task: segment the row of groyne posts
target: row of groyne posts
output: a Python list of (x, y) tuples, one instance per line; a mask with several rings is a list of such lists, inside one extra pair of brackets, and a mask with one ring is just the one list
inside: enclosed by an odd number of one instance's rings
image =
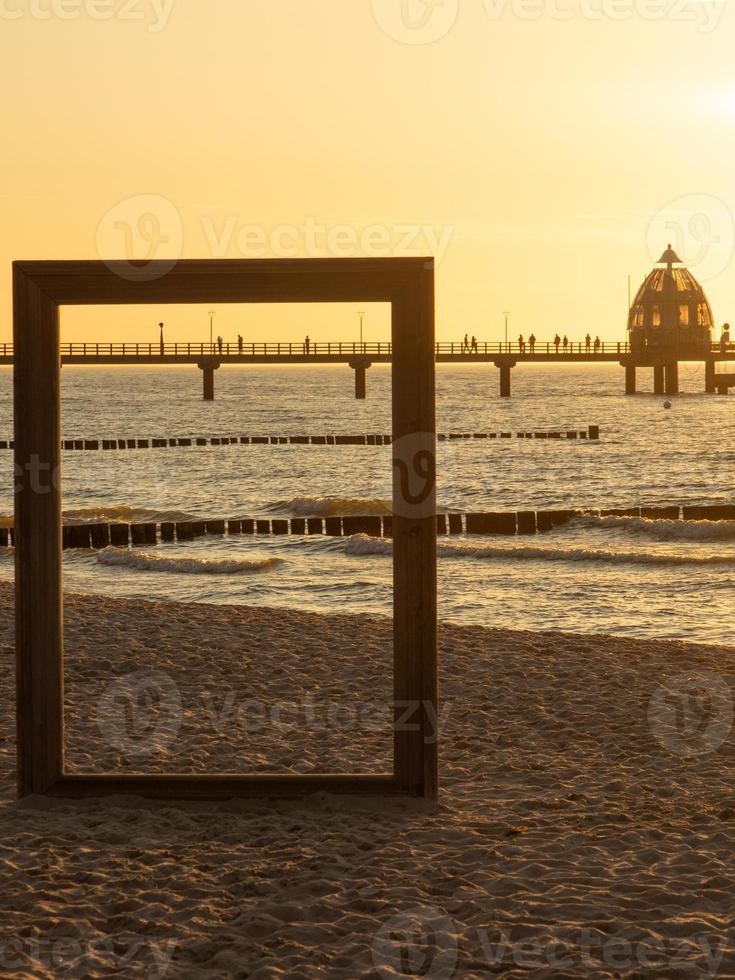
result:
[[(393, 444), (393, 437), (389, 435), (373, 434), (358, 435), (259, 436), (139, 439), (62, 439), (62, 449), (66, 451), (99, 451), (126, 450), (241, 445), (358, 446), (381, 446)], [(600, 427), (592, 425), (585, 430), (477, 433), (459, 433), (439, 434), (436, 439), (440, 442), (452, 442), (474, 440), (505, 440), (514, 438), (544, 440), (576, 441), (580, 440), (600, 441)], [(0, 450), (14, 449), (14, 440), (0, 440)]]
[[(393, 517), (388, 515), (227, 519), (169, 522), (123, 523), (65, 523), (62, 530), (64, 549), (103, 549), (111, 546), (121, 548), (155, 546), (159, 543), (190, 542), (205, 536), (266, 536), (271, 537), (304, 536), (349, 537), (357, 535), (390, 539), (393, 532)], [(436, 515), (438, 535), (528, 536), (548, 533), (577, 519), (596, 518), (684, 521), (735, 521), (735, 505), (674, 506), (477, 513), (450, 513)], [(0, 547), (8, 547), (14, 545), (14, 528), (4, 526), (0, 531)]]

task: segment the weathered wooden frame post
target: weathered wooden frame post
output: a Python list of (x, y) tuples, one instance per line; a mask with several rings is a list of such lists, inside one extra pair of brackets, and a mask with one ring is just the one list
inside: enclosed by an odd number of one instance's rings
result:
[[(224, 799), (237, 796), (303, 795), (310, 792), (405, 794), (435, 800), (438, 796), (438, 707), (436, 629), (436, 534), (434, 264), (432, 259), (308, 259), (290, 260), (181, 261), (172, 268), (169, 263), (145, 263), (145, 276), (133, 282), (130, 262), (15, 262), (13, 268), (14, 340), (15, 497), (18, 793), (81, 797), (121, 793), (172, 799)], [(59, 307), (65, 305), (217, 303), (387, 302), (392, 305), (394, 478), (394, 772), (381, 775), (252, 775), (66, 774), (64, 766), (64, 717), (62, 590)]]

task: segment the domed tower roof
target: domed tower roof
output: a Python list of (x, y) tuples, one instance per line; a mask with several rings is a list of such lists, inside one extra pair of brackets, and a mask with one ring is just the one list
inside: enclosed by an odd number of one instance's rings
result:
[(702, 347), (711, 343), (711, 333), (714, 323), (711, 308), (702, 287), (669, 244), (656, 265), (648, 275), (639, 289), (630, 311), (628, 327), (632, 346), (670, 347), (675, 344), (685, 347)]

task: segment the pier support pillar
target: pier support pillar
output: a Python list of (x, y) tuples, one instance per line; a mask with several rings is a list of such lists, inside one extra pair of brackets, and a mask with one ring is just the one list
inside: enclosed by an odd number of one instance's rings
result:
[(516, 366), (516, 362), (510, 361), (496, 361), (495, 366), (499, 369), (500, 375), (500, 398), (510, 398), (512, 390), (511, 381), (511, 371)]
[(198, 364), (199, 369), (202, 371), (203, 379), (203, 401), (214, 401), (215, 396), (214, 389), (214, 371), (220, 367), (220, 363), (213, 361), (205, 361)]
[(716, 392), (716, 379), (715, 362), (711, 360), (707, 360), (705, 363), (705, 392), (711, 394)]
[(637, 390), (636, 368), (635, 365), (625, 365), (625, 391), (626, 395), (635, 395)]
[(214, 401), (214, 369), (210, 367), (205, 367), (203, 370), (203, 399), (206, 401)]
[(358, 361), (356, 362), (351, 362), (350, 367), (355, 371), (355, 398), (358, 400), (366, 400), (366, 371), (373, 365), (364, 361)]
[(665, 392), (665, 373), (663, 365), (658, 365), (653, 367), (654, 389), (654, 395), (663, 395)]
[(665, 393), (669, 395), (679, 395), (679, 367), (678, 362), (671, 362), (665, 366)]

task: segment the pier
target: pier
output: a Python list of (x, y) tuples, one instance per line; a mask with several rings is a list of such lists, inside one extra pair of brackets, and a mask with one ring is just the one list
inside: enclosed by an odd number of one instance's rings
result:
[[(355, 399), (362, 400), (367, 397), (367, 372), (375, 364), (392, 363), (392, 346), (389, 342), (353, 343), (324, 343), (306, 345), (287, 343), (224, 344), (220, 347), (206, 343), (159, 344), (155, 343), (70, 343), (61, 345), (61, 365), (122, 366), (192, 365), (202, 372), (203, 399), (211, 402), (215, 397), (215, 372), (228, 365), (312, 365), (343, 364), (353, 370)], [(553, 343), (537, 343), (532, 347), (515, 343), (479, 343), (471, 350), (461, 343), (436, 343), (436, 361), (440, 364), (489, 364), (498, 369), (499, 393), (502, 398), (512, 397), (512, 370), (522, 364), (553, 363), (562, 364), (593, 363), (618, 363), (624, 370), (626, 395), (635, 395), (638, 390), (638, 371), (646, 369), (652, 370), (652, 389), (655, 394), (677, 395), (679, 391), (679, 363), (684, 362), (704, 362), (705, 392), (726, 394), (735, 384), (735, 374), (718, 374), (716, 363), (735, 361), (735, 345), (711, 344), (707, 347), (683, 345), (674, 353), (635, 349), (625, 342), (600, 344), (597, 349), (583, 342), (570, 343), (566, 349)], [(13, 344), (1, 344), (0, 365), (12, 365)]]

